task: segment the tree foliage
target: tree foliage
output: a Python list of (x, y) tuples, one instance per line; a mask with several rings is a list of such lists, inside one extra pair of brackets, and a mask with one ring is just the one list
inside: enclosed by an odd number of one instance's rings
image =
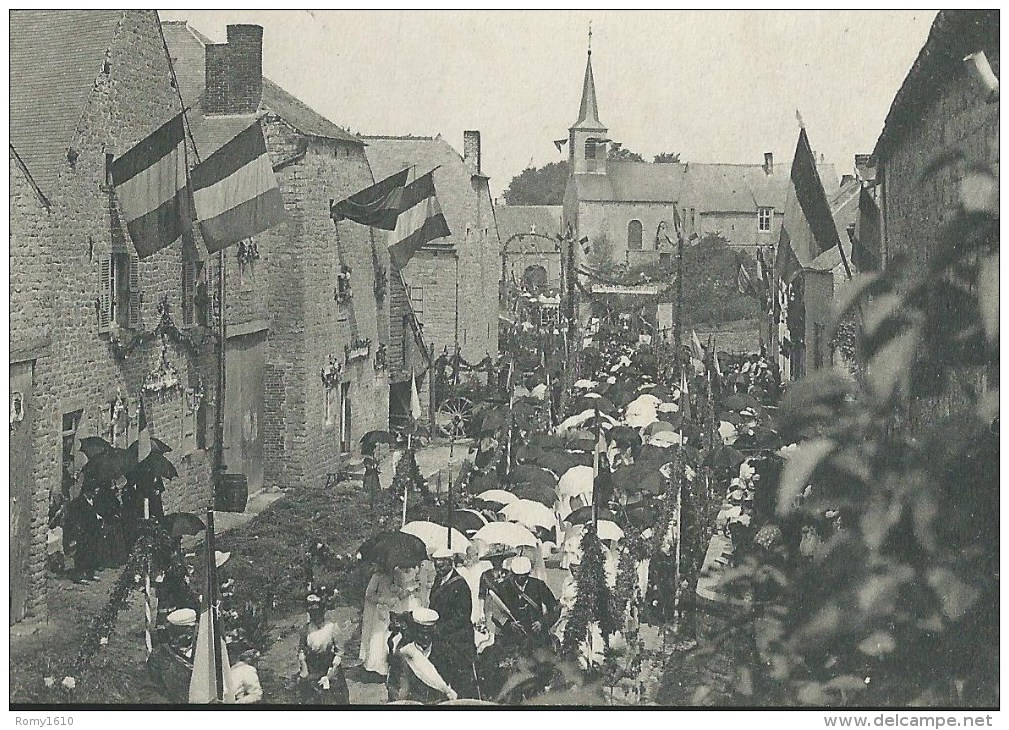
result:
[(640, 154), (627, 149), (618, 144), (611, 144), (606, 157), (610, 160), (618, 161), (641, 162), (646, 161)]
[(569, 167), (566, 161), (550, 163), (539, 168), (528, 168), (512, 179), (507, 189), (503, 192), (503, 196), (508, 205), (561, 205), (569, 174)]
[[(999, 232), (997, 177), (989, 171), (974, 170), (970, 184), (961, 184), (961, 212), (943, 228), (927, 265), (918, 269), (891, 261), (885, 271), (852, 283), (838, 314), (839, 323), (854, 313), (860, 322), (857, 351), (863, 360), (859, 382), (837, 372), (820, 371), (789, 387), (780, 406), (779, 431), (786, 440), (799, 444), (788, 456), (773, 500), (784, 541), (748, 559), (742, 572), (764, 599), (755, 639), (785, 702), (812, 704), (998, 705), (999, 613), (998, 363), (997, 290), (990, 284), (997, 276)], [(803, 532), (816, 534), (815, 549), (802, 551), (799, 538)]]
[(681, 161), (679, 152), (664, 152), (653, 156), (653, 163), (661, 164), (662, 163), (678, 163)]

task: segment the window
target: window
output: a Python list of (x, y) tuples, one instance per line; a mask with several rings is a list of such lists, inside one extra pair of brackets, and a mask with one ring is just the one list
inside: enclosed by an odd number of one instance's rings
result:
[(324, 385), (324, 419), (325, 425), (330, 426), (333, 424), (333, 399), (334, 389)]
[(642, 248), (642, 225), (640, 221), (636, 220), (631, 220), (628, 225), (627, 240), (627, 248), (631, 251), (640, 251)]
[(597, 142), (595, 138), (588, 138), (585, 143), (585, 151), (586, 169), (590, 172), (594, 172), (597, 168), (596, 157), (597, 159)]
[(760, 207), (758, 210), (758, 232), (767, 232), (771, 231), (773, 215), (773, 208), (767, 207)]
[(209, 300), (204, 262), (195, 260), (191, 261), (184, 261), (182, 265), (182, 296), (183, 324), (187, 326), (207, 326), (209, 321)]
[(98, 298), (99, 318), (99, 332), (107, 332), (113, 323), (122, 328), (139, 328), (142, 299), (139, 283), (139, 260), (136, 254), (122, 253), (99, 256), (99, 294)]
[(412, 309), (416, 317), (418, 322), (423, 323), (424, 303), (424, 287), (409, 287), (409, 295)]

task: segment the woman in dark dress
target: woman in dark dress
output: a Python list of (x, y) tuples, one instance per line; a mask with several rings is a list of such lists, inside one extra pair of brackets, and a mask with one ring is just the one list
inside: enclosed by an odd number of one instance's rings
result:
[(302, 631), (298, 654), (299, 666), (299, 686), (303, 703), (318, 705), (349, 705), (349, 691), (342, 662), (342, 647), (339, 640), (339, 628), (335, 622), (327, 620), (325, 604), (317, 594), (310, 594), (307, 599), (308, 607), (308, 622)]

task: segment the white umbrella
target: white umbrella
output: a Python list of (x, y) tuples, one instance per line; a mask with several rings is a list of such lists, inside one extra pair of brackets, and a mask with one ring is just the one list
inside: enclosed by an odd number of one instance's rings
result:
[[(596, 413), (594, 409), (587, 409), (582, 412), (566, 419), (559, 424), (555, 430), (557, 434), (562, 434), (569, 430), (577, 428), (590, 419), (594, 417)], [(603, 424), (608, 424), (616, 423), (616, 420), (606, 413), (600, 412), (599, 415)]]
[(676, 445), (681, 444), (683, 440), (682, 436), (679, 432), (671, 431), (661, 431), (655, 433), (649, 438), (648, 443), (661, 448), (665, 448)]
[(520, 523), (530, 528), (540, 527), (551, 528), (556, 525), (556, 519), (553, 510), (536, 501), (522, 499), (505, 506), (500, 512), (507, 520)]
[(659, 404), (656, 408), (657, 412), (662, 413), (674, 413), (679, 411), (679, 406), (675, 403), (668, 402), (664, 402)]
[(564, 498), (568, 498), (581, 495), (591, 495), (593, 486), (593, 470), (591, 466), (581, 465), (577, 465), (569, 469), (560, 479), (557, 486), (557, 492), (560, 497)]
[(489, 545), (499, 544), (511, 547), (527, 546), (536, 547), (538, 542), (535, 536), (524, 526), (513, 522), (493, 522), (486, 525), (475, 533), (473, 540), (480, 540)]
[(737, 439), (737, 429), (732, 423), (725, 421), (721, 421), (718, 428), (718, 432), (724, 444), (729, 445), (734, 444)]
[(580, 379), (574, 383), (574, 388), (583, 389), (590, 389), (596, 386), (598, 384), (593, 381), (586, 379)]
[(636, 404), (650, 404), (654, 409), (662, 402), (661, 399), (654, 395), (647, 393), (642, 393), (627, 406), (630, 407)]
[(624, 536), (624, 531), (615, 523), (608, 520), (599, 520), (597, 524), (597, 532), (599, 539), (606, 540), (621, 540)]
[(516, 495), (501, 489), (491, 489), (476, 495), (476, 498), (487, 502), (505, 505), (518, 501), (520, 499)]
[[(421, 539), (425, 544), (429, 555), (440, 549), (451, 549), (454, 554), (465, 554), (470, 544), (469, 540), (459, 531), (454, 528), (449, 528), (430, 521), (414, 521), (402, 526), (401, 532), (413, 535)], [(451, 529), (451, 548), (448, 538)]]

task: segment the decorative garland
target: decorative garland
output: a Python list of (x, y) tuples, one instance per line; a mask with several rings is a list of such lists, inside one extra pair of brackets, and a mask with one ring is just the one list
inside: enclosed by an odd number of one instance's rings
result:
[(142, 388), (146, 392), (158, 395), (162, 395), (178, 387), (181, 382), (178, 371), (171, 363), (168, 358), (167, 343), (163, 341), (158, 365), (145, 378)]
[(562, 651), (575, 656), (584, 642), (592, 643), (592, 624), (596, 624), (603, 638), (604, 644), (608, 649), (610, 637), (620, 629), (618, 617), (615, 613), (613, 595), (607, 583), (602, 545), (594, 525), (589, 522), (581, 540), (582, 558), (576, 581), (577, 593), (574, 605), (565, 627), (562, 642)]
[(343, 265), (340, 272), (337, 275), (337, 286), (334, 292), (334, 299), (337, 303), (342, 304), (347, 302), (353, 297), (351, 278), (352, 269), (349, 266)]
[(350, 344), (345, 346), (345, 362), (348, 364), (355, 360), (368, 358), (371, 351), (371, 339), (354, 338)]
[(322, 368), (320, 372), (322, 382), (325, 387), (330, 389), (336, 387), (342, 380), (343, 365), (337, 361), (333, 355), (330, 355), (328, 365)]
[(209, 337), (214, 335), (211, 329), (205, 327), (193, 328), (189, 331), (182, 331), (175, 324), (171, 317), (168, 296), (165, 294), (158, 306), (158, 311), (160, 318), (158, 325), (151, 331), (137, 333), (127, 340), (123, 338), (122, 331), (117, 325), (111, 328), (108, 342), (114, 356), (120, 360), (125, 360), (138, 346), (156, 339), (166, 337), (184, 349), (190, 357), (196, 357)]
[(142, 579), (144, 574), (156, 574), (168, 568), (175, 552), (171, 536), (153, 520), (140, 520), (137, 540), (124, 567), (117, 578), (106, 604), (87, 630), (74, 659), (66, 665), (66, 674), (58, 685), (54, 676), (44, 677), (43, 684), (47, 690), (54, 690), (63, 695), (66, 700), (76, 687), (78, 678), (87, 670), (102, 647), (107, 646), (119, 614), (129, 606), (136, 592), (142, 589)]

